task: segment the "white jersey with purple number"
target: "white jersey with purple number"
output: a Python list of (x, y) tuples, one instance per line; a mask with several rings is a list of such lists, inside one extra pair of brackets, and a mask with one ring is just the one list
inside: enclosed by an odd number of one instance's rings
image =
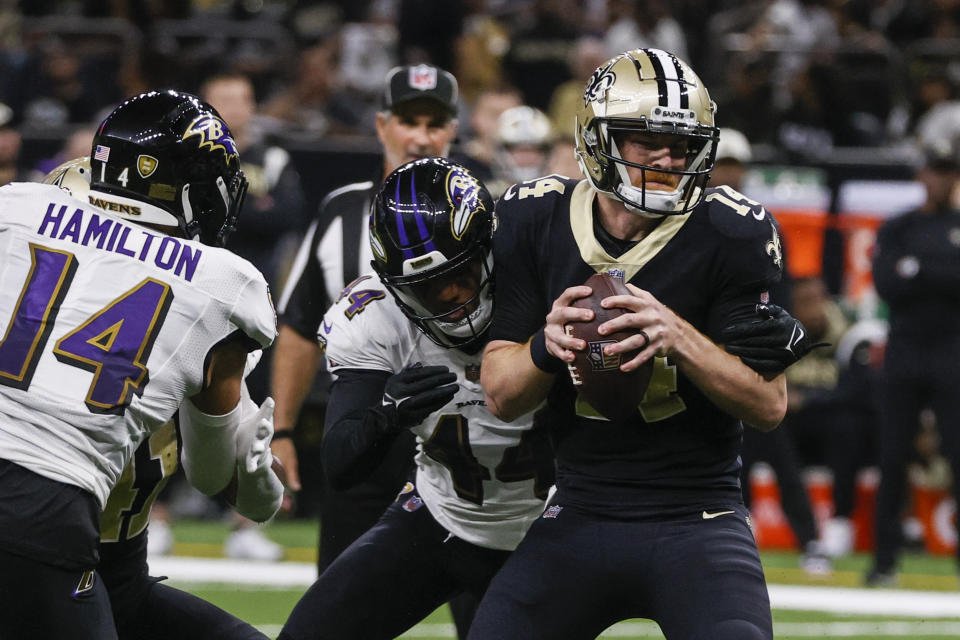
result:
[(416, 486), (423, 501), (435, 519), (451, 533), (471, 543), (489, 548), (514, 550), (533, 520), (541, 514), (553, 477), (553, 458), (545, 435), (534, 429), (532, 412), (508, 424), (494, 417), (486, 406), (479, 378), (482, 351), (471, 355), (457, 349), (445, 349), (432, 342), (406, 318), (375, 274), (368, 274), (351, 283), (325, 315), (318, 336), (325, 348), (328, 366), (334, 374), (340, 369), (362, 369), (398, 372), (411, 365), (444, 365), (457, 375), (459, 389), (452, 400), (413, 429), (417, 437)]
[(251, 264), (224, 249), (174, 237), (143, 227), (79, 200), (53, 185), (15, 183), (0, 188), (0, 456), (46, 477), (90, 490), (102, 504), (139, 443), (171, 418), (182, 401), (202, 390), (205, 357), (213, 346), (238, 330), (259, 346), (269, 346), (276, 334), (276, 317), (265, 280)]

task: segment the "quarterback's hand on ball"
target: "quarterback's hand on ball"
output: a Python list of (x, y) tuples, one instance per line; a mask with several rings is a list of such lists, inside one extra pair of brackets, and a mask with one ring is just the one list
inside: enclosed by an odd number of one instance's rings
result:
[(398, 428), (409, 428), (417, 425), (429, 415), (442, 407), (452, 399), (458, 390), (456, 375), (445, 366), (415, 366), (404, 370), (389, 377), (385, 386), (381, 409), (387, 413), (392, 423)]
[(812, 343), (803, 324), (778, 305), (772, 304), (758, 304), (754, 317), (727, 327), (720, 333), (720, 341), (728, 352), (741, 358), (744, 363), (759, 373), (780, 373), (803, 357), (813, 349), (828, 345), (828, 343)]
[(572, 362), (575, 357), (574, 351), (582, 351), (587, 347), (584, 340), (576, 338), (568, 334), (565, 327), (568, 323), (580, 321), (585, 322), (592, 320), (594, 315), (592, 310), (579, 308), (571, 306), (575, 300), (590, 296), (592, 292), (591, 286), (578, 285), (566, 289), (554, 302), (550, 311), (547, 315), (543, 332), (545, 345), (548, 353), (566, 363)]
[(602, 301), (604, 308), (617, 307), (626, 309), (631, 312), (613, 318), (600, 326), (598, 330), (601, 334), (606, 335), (625, 330), (639, 330), (634, 335), (617, 343), (605, 346), (605, 352), (612, 354), (626, 352), (637, 349), (641, 350), (635, 357), (621, 366), (622, 371), (632, 371), (654, 356), (667, 356), (672, 354), (677, 338), (682, 333), (682, 321), (670, 308), (663, 304), (649, 292), (627, 283), (631, 295), (610, 296)]

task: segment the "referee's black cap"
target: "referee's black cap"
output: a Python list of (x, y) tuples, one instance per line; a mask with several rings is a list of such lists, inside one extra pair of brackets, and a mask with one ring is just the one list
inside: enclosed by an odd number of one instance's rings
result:
[(398, 105), (417, 99), (431, 99), (439, 103), (454, 117), (457, 112), (459, 94), (457, 79), (449, 72), (428, 63), (415, 65), (394, 67), (387, 73), (383, 99), (383, 108), (394, 111)]

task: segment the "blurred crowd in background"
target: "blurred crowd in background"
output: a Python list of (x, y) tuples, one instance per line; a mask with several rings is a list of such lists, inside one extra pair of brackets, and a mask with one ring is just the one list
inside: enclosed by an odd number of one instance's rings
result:
[(196, 93), (208, 77), (226, 72), (243, 74), (251, 81), (257, 102), (256, 131), (299, 142), (320, 141), (331, 135), (371, 135), (383, 76), (393, 65), (429, 62), (455, 73), (461, 88), (461, 143), (487, 135), (485, 95), (498, 92), (548, 113), (559, 137), (572, 137), (571, 110), (589, 73), (611, 54), (645, 45), (663, 48), (689, 61), (712, 90), (721, 124), (741, 130), (766, 160), (815, 161), (828, 157), (835, 147), (881, 147), (905, 142), (922, 119), (942, 102), (954, 99), (960, 75), (960, 4), (951, 0), (360, 0), (295, 1), (285, 0), (35, 0), (16, 2), (0, 2), (0, 100), (12, 109), (12, 122), (25, 136), (66, 135), (75, 127), (90, 126), (121, 99), (150, 88), (173, 87)]
[[(496, 194), (512, 182), (552, 172), (580, 175), (573, 152), (573, 122), (585, 81), (597, 66), (621, 50), (650, 46), (674, 52), (697, 70), (717, 104), (717, 124), (743, 133), (722, 134), (719, 165), (738, 164), (737, 178), (721, 178), (769, 207), (783, 226), (790, 278), (798, 283), (791, 306), (812, 332), (834, 345), (793, 372), (789, 426), (796, 436), (801, 465), (822, 464), (845, 477), (839, 506), (849, 525), (840, 551), (852, 548), (853, 474), (875, 462), (876, 407), (870, 382), (884, 338), (884, 307), (871, 288), (869, 250), (882, 219), (923, 203), (913, 174), (921, 157), (916, 142), (927, 122), (957, 105), (960, 82), (960, 0), (33, 0), (0, 0), (0, 183), (39, 177), (66, 159), (89, 154), (94, 128), (120, 100), (143, 91), (167, 87), (199, 94), (219, 110), (235, 134), (250, 184), (248, 203), (230, 247), (256, 264), (279, 291), (289, 262), (322, 197), (332, 188), (376, 174), (379, 166), (374, 124), (388, 70), (399, 64), (431, 63), (455, 73), (460, 89), (459, 133), (453, 152), (472, 163)], [(917, 461), (936, 471), (935, 421), (923, 413)], [(840, 414), (850, 427), (841, 440), (824, 430), (824, 416)], [(319, 438), (319, 425), (301, 425), (298, 437), (306, 456)], [(312, 514), (310, 492), (305, 489), (300, 515)], [(850, 370), (867, 372), (850, 382)]]

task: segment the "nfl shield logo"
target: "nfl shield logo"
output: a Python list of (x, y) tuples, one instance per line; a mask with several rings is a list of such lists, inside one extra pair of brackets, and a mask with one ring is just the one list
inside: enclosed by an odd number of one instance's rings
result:
[(612, 344), (616, 341), (611, 340), (588, 342), (588, 359), (594, 371), (600, 371), (612, 369), (619, 367), (620, 361), (620, 355), (616, 354), (608, 355), (603, 353), (603, 347), (608, 344)]
[(558, 505), (552, 505), (546, 509), (542, 517), (547, 518), (553, 519), (557, 518), (563, 507)]
[(467, 364), (465, 367), (465, 377), (468, 381), (475, 382), (479, 382), (480, 378), (480, 365), (474, 364)]
[(428, 90), (436, 88), (437, 84), (437, 76), (436, 69), (422, 64), (414, 66), (409, 69), (409, 85), (413, 88), (421, 90)]
[(623, 280), (625, 279), (625, 271), (621, 268), (611, 268), (606, 272), (611, 276)]
[(422, 499), (418, 496), (414, 495), (401, 505), (403, 509), (408, 512), (413, 512), (421, 508), (423, 505)]

